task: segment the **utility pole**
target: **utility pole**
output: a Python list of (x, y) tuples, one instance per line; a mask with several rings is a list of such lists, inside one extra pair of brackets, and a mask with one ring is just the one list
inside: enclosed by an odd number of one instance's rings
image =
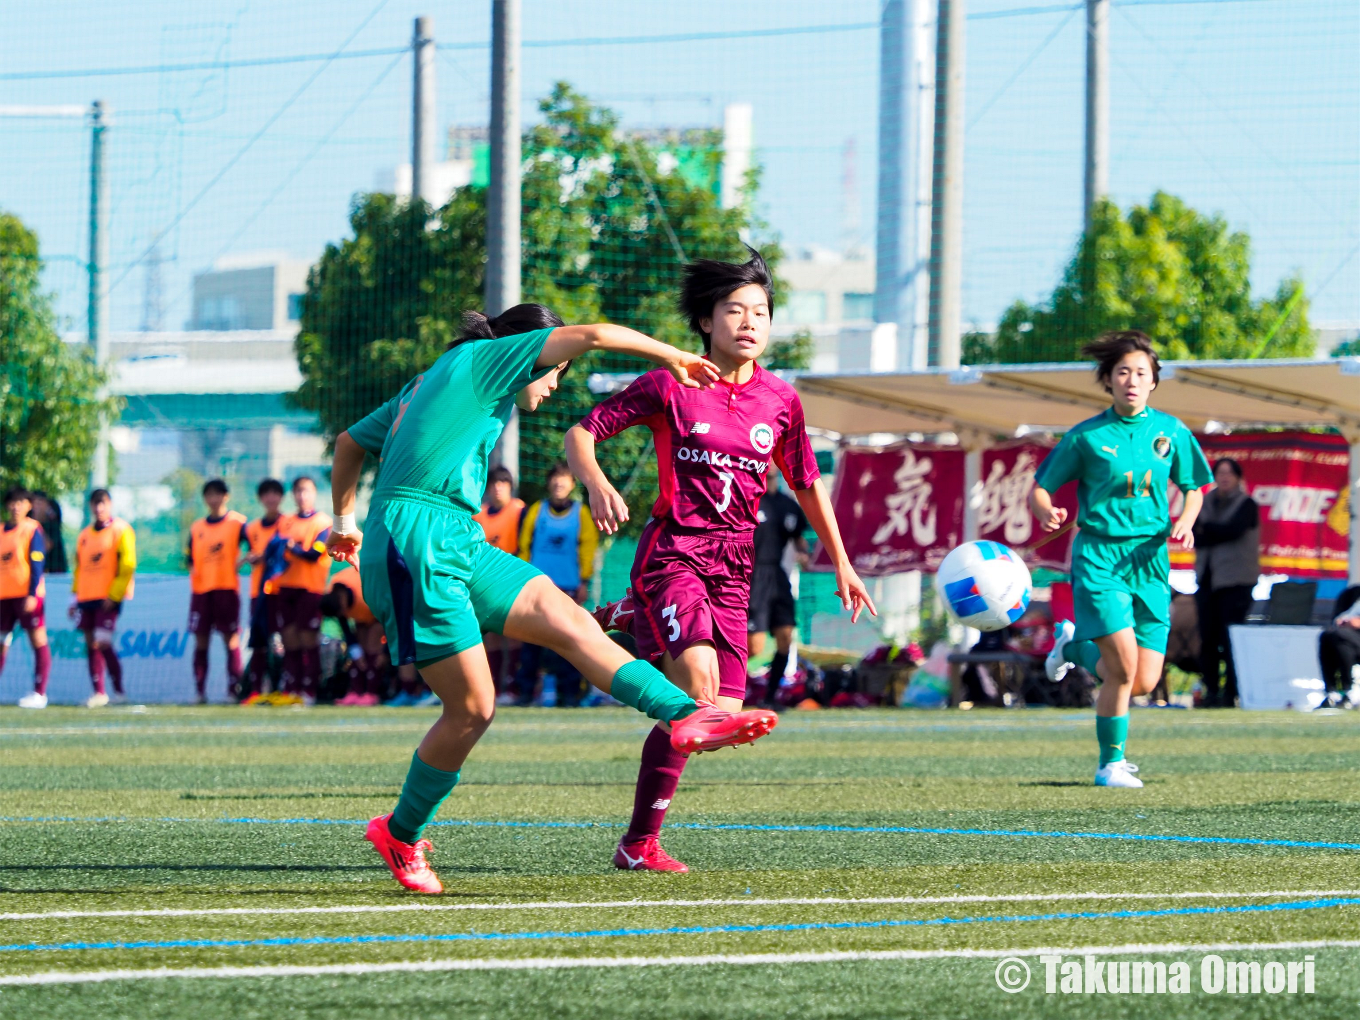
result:
[(929, 343), (930, 364), (951, 369), (960, 364), (961, 346), (962, 198), (963, 190), (965, 0), (939, 0), (937, 32), (934, 159), (932, 195), (932, 226)]
[(433, 32), (433, 18), (422, 16), (415, 19), (412, 46), (414, 71), (412, 157), (412, 199), (422, 199), (433, 207), (436, 203), (433, 170), (435, 162), (436, 110), (435, 65), (436, 48)]
[(1108, 194), (1109, 134), (1109, 83), (1108, 72), (1109, 18), (1110, 0), (1087, 0), (1085, 155), (1084, 196), (1084, 230), (1090, 231), (1095, 203)]
[(898, 323), (903, 274), (903, 220), (908, 158), (908, 60), (907, 0), (887, 0), (882, 9), (880, 28), (880, 58), (877, 209), (874, 316), (875, 323)]
[[(520, 302), (521, 266), (521, 137), (520, 110), (520, 0), (493, 0), (492, 23), (490, 177), (487, 198), (487, 261), (485, 281), (485, 312), (493, 317)], [(492, 457), (519, 478), (519, 436), (517, 412), (513, 412)]]
[[(105, 149), (109, 110), (102, 101), (95, 101), (90, 110), (92, 134), (90, 181), (88, 291), (88, 338), (97, 366), (106, 369), (109, 359), (108, 320), (108, 280), (106, 274), (108, 259), (108, 185), (105, 170)], [(106, 487), (109, 479), (109, 422), (106, 414), (101, 413), (90, 479), (92, 488)], [(100, 399), (106, 395), (101, 388)]]

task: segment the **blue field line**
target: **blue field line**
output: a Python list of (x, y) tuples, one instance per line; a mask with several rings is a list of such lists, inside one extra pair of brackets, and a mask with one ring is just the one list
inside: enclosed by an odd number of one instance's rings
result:
[[(930, 835), (1057, 839), (1089, 839), (1113, 841), (1154, 842), (1206, 845), (1255, 846), (1306, 849), (1360, 850), (1360, 843), (1257, 838), (1045, 830), (995, 830), (968, 828), (890, 826), (855, 826), (820, 824), (767, 824), (674, 822), (668, 828), (704, 831), (735, 831), (797, 833)], [(190, 823), (264, 825), (365, 826), (369, 821), (358, 819), (228, 817), (215, 819), (180, 817), (163, 817), (154, 819), (50, 817), (17, 817), (0, 817), (0, 823), (95, 823), (149, 821), (178, 824)], [(571, 821), (455, 820), (432, 821), (428, 827), (524, 829), (622, 829), (625, 824), (613, 822)]]
[(112, 949), (229, 948), (322, 945), (353, 945), (395, 943), (514, 941), (655, 936), (695, 934), (740, 934), (877, 929), (987, 923), (1013, 923), (1072, 920), (1139, 919), (1174, 916), (1237, 914), (1326, 909), (1360, 905), (1360, 898), (1331, 898), (1268, 904), (1174, 908), (1140, 911), (1128, 910), (1104, 912), (1065, 912), (1025, 915), (1000, 915), (868, 921), (821, 922), (751, 925), (677, 926), (662, 928), (627, 928), (566, 931), (470, 932), (429, 935), (418, 934), (213, 940), (203, 939), (8, 944), (0, 946), (0, 952), (49, 952)]

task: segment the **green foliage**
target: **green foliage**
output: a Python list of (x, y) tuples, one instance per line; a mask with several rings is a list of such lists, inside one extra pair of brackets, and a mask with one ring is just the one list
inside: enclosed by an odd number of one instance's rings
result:
[(974, 364), (1081, 360), (1080, 346), (1106, 330), (1140, 328), (1154, 340), (1162, 357), (1170, 359), (1216, 359), (1262, 357), (1308, 357), (1315, 350), (1300, 279), (1282, 279), (1273, 296), (1253, 301), (1250, 284), (1250, 240), (1244, 232), (1231, 232), (1222, 217), (1202, 215), (1174, 196), (1158, 191), (1147, 206), (1134, 206), (1124, 217), (1113, 203), (1104, 201), (1096, 208), (1091, 231), (1083, 235), (1059, 285), (1048, 302), (1035, 307), (1018, 300), (1003, 315), (994, 338), (974, 333), (964, 337), (963, 361)]
[(1360, 337), (1358, 337), (1337, 345), (1331, 352), (1331, 357), (1343, 357), (1360, 356)]
[(59, 336), (48, 296), (40, 290), (41, 263), (38, 239), (17, 217), (0, 211), (0, 367), (0, 489), (21, 485), (55, 494), (85, 489), (97, 436), (101, 408), (116, 417), (117, 401), (99, 399), (98, 392), (105, 379), (85, 348), (68, 345)]
[(774, 370), (805, 370), (810, 368), (815, 350), (815, 340), (808, 330), (799, 330), (787, 339), (774, 340), (769, 345), (762, 360), (764, 367)]
[[(709, 132), (682, 174), (662, 158), (667, 154), (619, 133), (617, 117), (560, 82), (539, 105), (545, 120), (526, 136), (522, 188), (523, 300), (545, 304), (569, 322), (613, 321), (666, 341), (697, 350), (697, 342), (674, 307), (684, 258), (745, 258), (740, 235), (754, 226), (748, 207), (722, 210), (715, 190), (703, 181), (719, 179), (721, 133)], [(293, 399), (319, 415), (324, 433), (331, 438), (377, 406), (443, 353), (464, 309), (482, 307), (485, 257), (485, 190), (466, 186), (440, 211), (379, 194), (357, 196), (350, 212), (354, 236), (329, 247), (309, 278), (297, 351), (305, 382)], [(555, 395), (537, 414), (522, 416), (520, 430), (521, 496), (530, 500), (540, 496), (548, 467), (562, 456), (562, 435), (600, 400), (587, 385), (592, 372), (643, 372), (652, 366), (631, 359), (592, 354), (575, 363)], [(615, 482), (641, 495), (656, 488), (649, 437), (635, 429), (600, 446), (600, 463)], [(634, 531), (646, 517), (642, 499), (634, 498)], [(773, 267), (778, 265), (778, 247), (767, 244), (762, 248)]]

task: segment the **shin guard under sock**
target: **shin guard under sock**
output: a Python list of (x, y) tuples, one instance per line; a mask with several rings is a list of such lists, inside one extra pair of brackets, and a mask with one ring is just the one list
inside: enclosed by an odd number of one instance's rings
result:
[(1114, 717), (1096, 717), (1096, 730), (1100, 753), (1099, 763), (1102, 768), (1110, 763), (1124, 760), (1129, 720), (1128, 715)]
[(658, 727), (654, 727), (644, 742), (631, 822), (622, 842), (633, 843), (659, 834), (668, 808), (675, 794), (689, 756), (674, 750), (670, 742), (670, 734)]
[(34, 688), (36, 693), (45, 695), (48, 684), (52, 665), (51, 649), (49, 645), (44, 645), (34, 649), (34, 677), (35, 681)]
[(97, 648), (87, 648), (87, 666), (95, 693), (102, 694), (106, 692), (105, 679), (105, 662), (101, 650)]
[(648, 663), (640, 660), (633, 660), (620, 667), (613, 679), (609, 693), (622, 703), (638, 709), (649, 717), (665, 723), (690, 715), (697, 707), (695, 701), (667, 679), (663, 674)]
[(424, 828), (435, 816), (440, 806), (459, 781), (460, 772), (448, 772), (432, 767), (421, 760), (417, 751), (413, 757), (397, 804), (388, 823), (388, 827), (393, 836), (405, 843), (414, 843), (419, 840)]
[(1100, 650), (1094, 641), (1085, 640), (1071, 642), (1067, 645), (1066, 652), (1068, 660), (1086, 670), (1098, 679), (1097, 668), (1101, 658)]
[(102, 651), (103, 656), (114, 691), (118, 694), (124, 694), (121, 663), (112, 646), (103, 646)]

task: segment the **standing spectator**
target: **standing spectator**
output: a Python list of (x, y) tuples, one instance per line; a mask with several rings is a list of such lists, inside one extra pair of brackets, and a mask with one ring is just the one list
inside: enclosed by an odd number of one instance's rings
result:
[[(548, 499), (535, 502), (525, 513), (520, 535), (519, 556), (539, 569), (560, 589), (581, 605), (587, 598), (598, 539), (590, 514), (582, 511), (582, 504), (574, 498), (575, 480), (566, 464), (559, 462), (552, 467), (547, 478)], [(581, 694), (581, 674), (562, 657), (549, 650), (542, 664), (545, 671), (556, 676), (556, 704), (568, 707), (579, 705)], [(521, 705), (532, 701), (542, 648), (525, 643), (522, 647), (517, 678)]]
[[(1237, 679), (1228, 626), (1243, 623), (1252, 603), (1252, 590), (1259, 579), (1259, 506), (1245, 490), (1241, 465), (1231, 458), (1220, 458), (1213, 466), (1215, 486), (1208, 494), (1194, 528), (1198, 590), (1196, 596), (1201, 642), (1201, 665), (1206, 692), (1205, 707), (1233, 707), (1237, 697)], [(1226, 662), (1222, 688), (1220, 692), (1220, 664)]]
[(1335, 603), (1336, 616), (1332, 625), (1319, 636), (1319, 656), (1323, 678), (1327, 688), (1328, 698), (1324, 705), (1336, 698), (1344, 702), (1348, 693), (1360, 679), (1356, 671), (1360, 664), (1360, 585), (1352, 585), (1342, 591)]
[(284, 495), (283, 483), (273, 478), (265, 478), (257, 485), (257, 499), (264, 511), (261, 517), (246, 524), (245, 533), (249, 548), (248, 561), (251, 565), (251, 582), (250, 623), (248, 643), (251, 653), (248, 678), (242, 699), (242, 704), (254, 704), (263, 697), (274, 630), (274, 618), (270, 597), (265, 591), (267, 550), (271, 541), (277, 536), (282, 518), (280, 508)]
[[(524, 501), (514, 496), (514, 477), (506, 467), (498, 465), (490, 470), (481, 512), (472, 518), (480, 524), (490, 544), (512, 555), (518, 555), (520, 529), (526, 505)], [(520, 644), (494, 632), (484, 632), (483, 639), (490, 669), (498, 694), (502, 691), (510, 666), (509, 660)]]
[(767, 471), (767, 490), (759, 501), (754, 539), (754, 560), (748, 621), (748, 655), (757, 656), (763, 651), (767, 633), (775, 636), (776, 650), (769, 668), (764, 704), (773, 706), (783, 677), (786, 673), (796, 625), (796, 602), (785, 560), (792, 542), (799, 566), (806, 563), (808, 548), (804, 535), (809, 525), (797, 501), (777, 487), (775, 471)]
[(332, 523), (330, 516), (315, 509), (317, 487), (310, 477), (300, 475), (291, 486), (297, 512), (282, 519), (276, 541), (283, 540), (286, 567), (273, 581), (270, 590), (276, 628), (282, 636), (285, 649), (283, 683), (285, 694), (296, 696), (302, 704), (314, 705), (320, 682), (320, 655), (321, 601), (330, 571), (330, 559), (324, 554)]
[(210, 479), (202, 487), (202, 497), (210, 513), (192, 524), (185, 554), (190, 571), (191, 596), (188, 628), (195, 638), (193, 669), (198, 704), (205, 704), (211, 634), (215, 629), (221, 634), (226, 648), (229, 698), (236, 696), (241, 679), (239, 566), (241, 562), (241, 546), (249, 544), (246, 528), (247, 520), (243, 514), (228, 509), (230, 489), (222, 479)]
[(62, 512), (59, 502), (40, 491), (33, 491), (32, 496), (33, 508), (30, 515), (39, 522), (43, 530), (47, 552), (45, 574), (66, 574), (69, 569), (62, 528)]
[(34, 689), (20, 698), (18, 704), (20, 708), (41, 709), (47, 706), (46, 692), (52, 661), (44, 618), (46, 549), (44, 532), (39, 522), (31, 516), (32, 494), (16, 486), (7, 492), (4, 499), (6, 518), (0, 533), (0, 672), (3, 668), (15, 625), (21, 626), (28, 635), (34, 658)]
[(110, 493), (99, 487), (90, 494), (89, 503), (93, 521), (81, 531), (77, 541), (76, 562), (72, 580), (72, 600), (69, 613), (85, 636), (88, 668), (94, 690), (86, 705), (92, 708), (107, 706), (111, 700), (105, 689), (105, 668), (114, 687), (113, 702), (126, 702), (123, 688), (121, 664), (113, 646), (115, 628), (124, 601), (132, 597), (136, 564), (135, 533), (126, 522), (114, 516)]

